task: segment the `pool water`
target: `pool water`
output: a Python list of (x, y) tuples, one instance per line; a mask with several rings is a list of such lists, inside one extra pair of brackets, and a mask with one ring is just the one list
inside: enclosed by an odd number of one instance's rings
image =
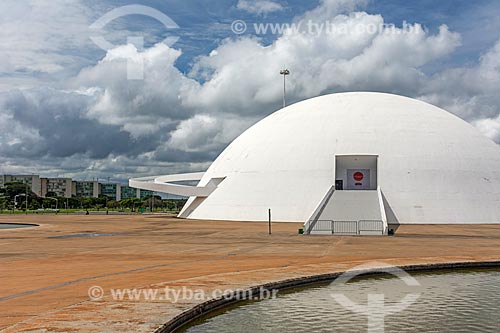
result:
[(0, 229), (12, 229), (23, 228), (32, 227), (35, 225), (29, 224), (25, 224), (7, 223), (0, 223)]
[(331, 297), (332, 293), (341, 293), (358, 304), (367, 304), (368, 294), (384, 294), (384, 305), (398, 304), (409, 292), (421, 294), (417, 301), (401, 312), (386, 316), (384, 324), (385, 332), (500, 332), (500, 270), (446, 271), (435, 273), (426, 273), (412, 274), (421, 286), (408, 287), (403, 281), (396, 278), (386, 277), (357, 278), (346, 284), (340, 285), (326, 284), (279, 294), (278, 298), (239, 304), (198, 320), (181, 331), (190, 333), (259, 332), (368, 332), (368, 320), (366, 315), (358, 315), (344, 308)]

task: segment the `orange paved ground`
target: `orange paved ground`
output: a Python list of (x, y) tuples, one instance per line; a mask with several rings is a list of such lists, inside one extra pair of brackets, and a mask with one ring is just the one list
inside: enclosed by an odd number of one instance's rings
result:
[[(196, 304), (200, 300), (186, 300), (176, 303), (164, 300), (112, 300), (109, 288), (152, 288), (157, 289), (186, 287), (211, 291), (216, 288), (229, 289), (243, 288), (268, 282), (310, 275), (344, 270), (363, 262), (376, 260), (397, 264), (429, 263), (486, 260), (500, 260), (500, 225), (464, 226), (402, 226), (395, 237), (358, 237), (298, 236), (297, 229), (302, 225), (290, 223), (274, 223), (272, 236), (267, 235), (267, 223), (248, 223), (180, 220), (165, 216), (16, 216), (2, 215), (0, 222), (25, 222), (40, 223), (41, 227), (12, 230), (0, 230), (0, 330), (7, 332), (31, 331), (54, 332), (150, 332), (178, 314)], [(92, 286), (101, 286), (105, 296), (99, 301), (89, 300), (88, 289)], [(52, 238), (82, 233), (113, 234), (99, 237)]]

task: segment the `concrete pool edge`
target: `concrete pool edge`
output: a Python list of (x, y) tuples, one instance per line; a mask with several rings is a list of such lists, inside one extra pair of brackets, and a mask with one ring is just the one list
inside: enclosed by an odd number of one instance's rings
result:
[[(241, 302), (238, 296), (244, 294), (253, 296), (258, 294), (262, 288), (270, 290), (285, 290), (300, 287), (305, 287), (324, 282), (332, 281), (347, 271), (340, 271), (289, 279), (258, 285), (242, 290), (237, 290), (227, 295), (214, 299), (203, 302), (178, 315), (152, 332), (157, 333), (170, 333), (175, 332), (197, 319), (227, 306)], [(395, 265), (393, 266), (408, 272), (429, 272), (442, 270), (496, 268), (500, 267), (500, 260), (493, 261), (470, 261), (439, 263), (416, 264), (410, 265)], [(364, 276), (372, 276), (383, 275), (383, 272), (375, 271), (363, 273)]]

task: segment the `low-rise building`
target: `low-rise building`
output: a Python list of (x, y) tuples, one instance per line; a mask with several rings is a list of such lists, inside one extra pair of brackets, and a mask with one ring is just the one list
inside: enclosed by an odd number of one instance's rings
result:
[(153, 196), (154, 192), (149, 190), (137, 189), (137, 198), (144, 199), (144, 198)]
[(121, 184), (117, 183), (101, 183), (100, 186), (100, 194), (103, 195), (107, 196), (110, 200), (120, 201), (121, 199)]
[(69, 198), (74, 197), (90, 198), (92, 197), (97, 198), (101, 195), (105, 195), (111, 200), (119, 201), (124, 199), (137, 198), (143, 199), (153, 195), (152, 191), (134, 188), (124, 184), (116, 183), (101, 183), (96, 180), (88, 181), (74, 181), (70, 178), (40, 178), (39, 175), (12, 175), (4, 174), (0, 176), (0, 188), (2, 188), (8, 183), (15, 182), (27, 184), (34, 193), (39, 197), (56, 196)]
[(72, 196), (72, 178), (41, 178), (41, 197), (52, 196), (58, 196), (62, 197), (71, 198)]
[(125, 185), (121, 185), (121, 200), (135, 198), (139, 198), (138, 189), (130, 187), (131, 186)]
[(0, 175), (0, 188), (2, 188), (8, 183), (15, 182), (27, 184), (30, 188), (32, 192), (34, 192), (37, 196), (41, 196), (41, 183), (39, 175), (15, 175), (3, 174), (5, 175)]
[(92, 197), (97, 198), (99, 195), (99, 185), (98, 181), (73, 181), (73, 194), (77, 197), (83, 197), (90, 198)]

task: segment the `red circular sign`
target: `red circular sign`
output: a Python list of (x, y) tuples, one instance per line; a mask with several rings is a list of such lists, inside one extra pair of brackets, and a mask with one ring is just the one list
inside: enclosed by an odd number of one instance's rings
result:
[(364, 177), (363, 173), (359, 172), (355, 172), (353, 175), (354, 180), (357, 181), (362, 181)]

